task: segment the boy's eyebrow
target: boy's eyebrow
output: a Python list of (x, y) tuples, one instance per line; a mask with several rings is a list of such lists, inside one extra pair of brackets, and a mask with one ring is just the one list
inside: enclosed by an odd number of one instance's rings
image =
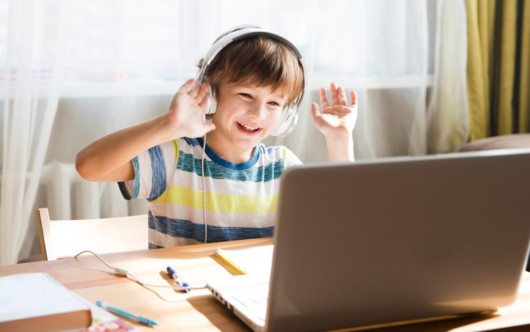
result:
[[(236, 88), (247, 88), (245, 89), (259, 88), (259, 86), (256, 86), (245, 84), (232, 83), (233, 87)], [(286, 94), (277, 89), (276, 91), (272, 91), (271, 94), (272, 95), (277, 98), (286, 99), (288, 98)]]
[(279, 99), (287, 101), (286, 100), (288, 99), (286, 95), (282, 93), (280, 93), (272, 92), (271, 95), (274, 99)]
[(284, 94), (280, 94), (275, 96), (278, 96), (276, 97), (283, 99), (287, 99), (287, 96)]

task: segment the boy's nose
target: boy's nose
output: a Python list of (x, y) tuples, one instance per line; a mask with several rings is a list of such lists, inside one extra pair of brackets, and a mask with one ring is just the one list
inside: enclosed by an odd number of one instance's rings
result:
[(260, 118), (266, 111), (266, 104), (254, 103), (250, 108), (248, 112), (249, 116), (253, 118)]

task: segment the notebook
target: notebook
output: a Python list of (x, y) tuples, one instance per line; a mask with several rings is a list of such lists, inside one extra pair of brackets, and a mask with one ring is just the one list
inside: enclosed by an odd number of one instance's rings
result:
[(398, 157), (344, 164), (313, 164), (287, 170), (282, 178), (278, 210), (278, 222), (275, 232), (271, 274), (234, 276), (227, 279), (208, 281), (208, 287), (219, 300), (255, 331), (306, 331), (364, 327), (453, 317), (465, 314), (491, 312), (514, 301), (529, 249), (530, 231), (528, 195), (530, 186), (530, 150), (498, 150), (419, 157)]
[(46, 273), (35, 272), (10, 275), (0, 277), (0, 331), (49, 331), (78, 330), (89, 327), (92, 321), (92, 317), (90, 308), (86, 301), (78, 296), (56, 280)]

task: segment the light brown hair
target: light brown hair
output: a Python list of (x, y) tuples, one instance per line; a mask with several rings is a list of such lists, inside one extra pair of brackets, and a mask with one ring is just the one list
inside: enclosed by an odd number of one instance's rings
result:
[(265, 36), (254, 36), (231, 43), (221, 50), (207, 68), (204, 81), (210, 84), (215, 95), (222, 81), (233, 83), (253, 85), (259, 87), (269, 87), (274, 91), (279, 91), (287, 96), (287, 105), (291, 106), (299, 103), (303, 95), (305, 82), (304, 69), (294, 51), (282, 43), (278, 41)]

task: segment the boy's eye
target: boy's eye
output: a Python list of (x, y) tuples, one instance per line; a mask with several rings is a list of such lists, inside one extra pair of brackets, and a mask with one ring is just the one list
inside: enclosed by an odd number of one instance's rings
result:
[(239, 93), (239, 95), (245, 98), (251, 98), (251, 95), (247, 93)]
[(272, 101), (270, 102), (269, 103), (269, 104), (275, 107), (282, 107), (282, 106), (281, 104), (277, 102)]

